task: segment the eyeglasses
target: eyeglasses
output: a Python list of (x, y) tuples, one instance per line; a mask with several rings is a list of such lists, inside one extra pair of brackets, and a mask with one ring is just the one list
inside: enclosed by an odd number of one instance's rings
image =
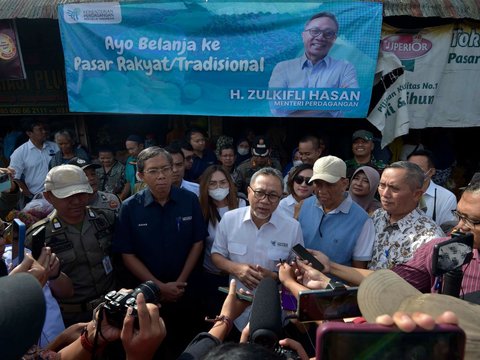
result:
[(452, 214), (459, 220), (462, 220), (468, 227), (473, 229), (476, 225), (480, 225), (480, 220), (473, 220), (469, 218), (465, 215), (461, 213), (456, 210), (452, 210)]
[(265, 199), (267, 197), (269, 202), (273, 203), (279, 201), (279, 199), (282, 197), (274, 193), (266, 193), (265, 191), (261, 190), (255, 190), (251, 187), (249, 185), (249, 188), (253, 191), (255, 199), (261, 200)]
[(313, 186), (313, 182), (312, 184), (309, 183), (311, 178), (312, 177), (306, 177), (298, 175), (296, 175), (293, 179), (293, 180), (296, 184), (301, 185), (305, 182), (307, 186)]
[(336, 32), (332, 30), (326, 29), (328, 30), (323, 30), (316, 28), (309, 28), (311, 29), (307, 29), (303, 32), (308, 32), (313, 38), (317, 37), (320, 35), (321, 35), (326, 39), (332, 39), (336, 34)]
[(227, 179), (223, 179), (225, 180), (215, 181), (210, 181), (208, 185), (208, 188), (212, 190), (215, 189), (219, 188), (217, 187), (224, 188), (230, 187)]
[(164, 175), (165, 175), (171, 172), (172, 171), (172, 167), (170, 166), (164, 166), (166, 167), (158, 168), (151, 168), (147, 170), (144, 171), (145, 174), (153, 176), (157, 176), (161, 174)]

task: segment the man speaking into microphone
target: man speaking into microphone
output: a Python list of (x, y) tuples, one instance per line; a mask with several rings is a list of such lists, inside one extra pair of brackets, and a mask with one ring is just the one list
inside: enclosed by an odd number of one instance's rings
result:
[[(227, 212), (222, 218), (218, 226), (214, 243), (211, 251), (213, 263), (220, 269), (228, 273), (232, 277), (237, 279), (237, 288), (249, 289), (254, 292), (261, 280), (267, 277), (277, 279), (276, 266), (281, 259), (288, 259), (293, 246), (303, 243), (301, 228), (297, 221), (276, 210), (282, 194), (283, 177), (278, 170), (269, 167), (258, 170), (252, 177), (248, 189), (248, 198), (250, 206), (237, 209)], [(236, 328), (241, 332), (248, 322), (251, 306), (235, 321)]]

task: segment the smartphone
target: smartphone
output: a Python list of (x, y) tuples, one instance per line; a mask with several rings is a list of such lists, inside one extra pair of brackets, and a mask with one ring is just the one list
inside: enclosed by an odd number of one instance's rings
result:
[[(237, 298), (241, 300), (244, 300), (249, 302), (253, 302), (253, 295), (243, 294), (237, 291), (236, 294)], [(229, 292), (229, 287), (218, 287), (218, 290), (224, 293), (228, 294)]]
[(32, 235), (31, 246), (32, 257), (37, 261), (41, 253), (43, 247), (45, 247), (45, 235), (46, 227), (43, 225), (34, 231)]
[(306, 248), (299, 244), (296, 244), (292, 249), (293, 251), (300, 259), (305, 260), (312, 264), (312, 267), (319, 271), (323, 271), (324, 267), (322, 263), (311, 254)]
[(25, 239), (26, 227), (24, 223), (19, 219), (15, 218), (12, 223), (12, 260), (18, 258), (18, 265), (22, 262), (24, 258), (24, 249)]
[(405, 359), (440, 360), (463, 360), (465, 347), (465, 332), (456, 325), (437, 325), (432, 331), (422, 330), (415, 330), (411, 332), (401, 332), (398, 328), (368, 323), (358, 324), (335, 322), (327, 322), (318, 327), (316, 339), (316, 360), (356, 359), (360, 360), (375, 359), (386, 359), (390, 360)]
[(3, 192), (11, 189), (11, 184), (9, 176), (7, 173), (2, 173), (4, 174), (0, 174), (0, 192)]
[(450, 239), (435, 245), (433, 250), (432, 265), (432, 272), (434, 276), (439, 276), (453, 270), (460, 268), (471, 260), (473, 256), (473, 234), (469, 233), (463, 234), (456, 234)]
[(297, 315), (299, 321), (304, 322), (323, 320), (333, 320), (361, 316), (357, 301), (357, 297), (358, 287), (351, 287), (347, 288), (318, 290), (310, 290), (300, 291), (299, 296)]

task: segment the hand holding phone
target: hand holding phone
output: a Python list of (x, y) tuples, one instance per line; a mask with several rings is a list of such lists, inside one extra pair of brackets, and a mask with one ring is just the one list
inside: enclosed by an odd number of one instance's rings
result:
[(312, 264), (312, 267), (321, 272), (325, 269), (322, 263), (309, 252), (306, 248), (299, 244), (296, 244), (292, 249), (292, 250), (300, 259), (305, 260)]

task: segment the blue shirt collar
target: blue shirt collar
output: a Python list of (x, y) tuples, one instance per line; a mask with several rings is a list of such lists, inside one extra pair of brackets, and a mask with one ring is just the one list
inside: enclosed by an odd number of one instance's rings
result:
[[(153, 203), (157, 203), (150, 189), (147, 187), (146, 189), (142, 190), (144, 199), (143, 202), (145, 208)], [(170, 190), (169, 197), (167, 202), (174, 201), (172, 202), (177, 202), (178, 200), (178, 195), (179, 189), (175, 187), (172, 185)]]

